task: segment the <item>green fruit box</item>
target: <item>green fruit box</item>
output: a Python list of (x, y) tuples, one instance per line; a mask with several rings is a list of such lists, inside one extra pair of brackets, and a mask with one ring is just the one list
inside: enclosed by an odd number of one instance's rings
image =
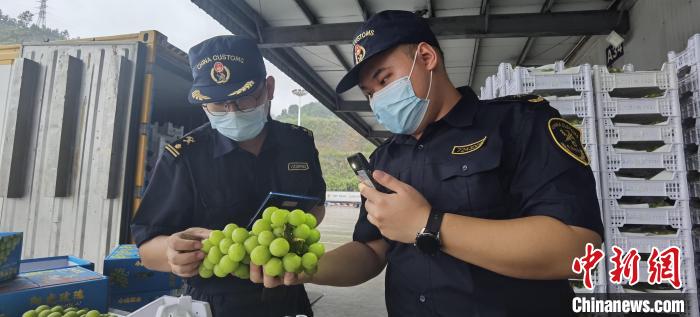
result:
[(104, 261), (104, 274), (109, 277), (110, 291), (110, 296), (157, 291), (171, 290), (181, 288), (182, 279), (170, 273), (151, 271), (142, 265), (136, 245), (118, 245)]
[(71, 256), (58, 256), (54, 257), (50, 257), (29, 259), (21, 260), (19, 269), (20, 273), (35, 272), (35, 271), (50, 270), (71, 267), (80, 266), (90, 270), (94, 271), (94, 264), (87, 260)]
[(55, 305), (70, 306), (93, 309), (101, 311), (107, 311), (108, 296), (108, 279), (102, 275), (82, 267), (77, 266), (68, 268), (31, 272), (19, 274), (15, 280), (0, 285), (0, 317), (11, 317), (20, 316), (26, 311), (41, 305)]
[(127, 312), (133, 312), (155, 300), (163, 296), (169, 295), (170, 296), (176, 296), (180, 295), (178, 291), (174, 290), (161, 290), (163, 291), (141, 292), (143, 293), (126, 294), (111, 296), (109, 305), (111, 309), (116, 309)]
[(18, 275), (21, 256), (23, 234), (20, 232), (0, 232), (0, 282), (8, 281), (13, 279)]

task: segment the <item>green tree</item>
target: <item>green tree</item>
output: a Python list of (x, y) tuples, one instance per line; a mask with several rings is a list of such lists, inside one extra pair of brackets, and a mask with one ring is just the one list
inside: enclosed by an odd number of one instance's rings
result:
[(41, 42), (70, 39), (69, 31), (65, 30), (61, 31), (57, 29), (44, 28), (32, 23), (35, 15), (28, 11), (22, 12), (15, 19), (5, 14), (0, 9), (0, 44), (18, 44), (30, 42)]

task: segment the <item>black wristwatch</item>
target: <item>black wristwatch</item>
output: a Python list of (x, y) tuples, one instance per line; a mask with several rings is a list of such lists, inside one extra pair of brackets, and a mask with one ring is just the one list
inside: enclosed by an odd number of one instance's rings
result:
[(429, 255), (434, 255), (439, 251), (441, 246), (440, 237), (440, 233), (439, 233), (444, 213), (431, 210), (428, 221), (425, 227), (417, 234), (415, 243), (414, 245), (422, 252)]

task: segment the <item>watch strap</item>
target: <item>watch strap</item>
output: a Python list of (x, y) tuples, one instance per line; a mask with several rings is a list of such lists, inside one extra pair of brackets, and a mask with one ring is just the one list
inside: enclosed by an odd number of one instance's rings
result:
[(444, 213), (435, 211), (436, 210), (431, 210), (428, 221), (425, 228), (425, 232), (431, 233), (434, 234), (438, 234), (441, 226)]

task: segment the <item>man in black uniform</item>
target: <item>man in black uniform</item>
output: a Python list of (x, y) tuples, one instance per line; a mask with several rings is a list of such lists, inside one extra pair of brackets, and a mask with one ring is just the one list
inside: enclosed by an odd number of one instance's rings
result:
[[(560, 118), (558, 112), (537, 96), (506, 97), (499, 100), (480, 101), (468, 87), (457, 89), (450, 83), (438, 42), (425, 21), (409, 11), (385, 11), (375, 15), (362, 26), (353, 41), (355, 66), (341, 81), (336, 89), (339, 94), (358, 84), (367, 97), (378, 120), (395, 135), (375, 150), (370, 159), (376, 181), (394, 193), (382, 193), (361, 183), (361, 194), (365, 198), (354, 233), (354, 241), (329, 252), (320, 260), (318, 272), (312, 276), (287, 276), (283, 282), (288, 285), (303, 282), (341, 286), (357, 285), (374, 277), (386, 267), (386, 304), (390, 316), (571, 316), (572, 290), (566, 278), (575, 276), (571, 269), (573, 259), (584, 254), (586, 243), (600, 245), (603, 232), (592, 171), (580, 141), (580, 132)], [(267, 286), (276, 286), (270, 281), (265, 281)]]
[[(274, 77), (267, 77), (262, 57), (254, 41), (240, 36), (222, 36), (209, 39), (193, 47), (188, 54), (194, 80), (189, 99), (192, 104), (201, 104), (210, 121), (167, 147), (157, 165), (152, 179), (132, 225), (132, 232), (145, 266), (154, 270), (172, 272), (186, 279), (186, 292), (195, 299), (209, 302), (215, 316), (264, 316), (276, 317), (301, 314), (313, 315), (304, 287), (299, 286), (263, 291), (263, 287), (235, 277), (201, 279), (197, 270), (204, 257), (199, 240), (192, 240), (192, 236), (202, 239), (207, 237), (211, 229), (221, 229), (230, 223), (246, 226), (268, 193), (272, 191), (312, 196), (325, 200), (325, 187), (312, 134), (304, 128), (271, 120), (269, 116), (270, 104), (274, 90)], [(319, 220), (324, 216), (323, 206), (312, 210)]]

